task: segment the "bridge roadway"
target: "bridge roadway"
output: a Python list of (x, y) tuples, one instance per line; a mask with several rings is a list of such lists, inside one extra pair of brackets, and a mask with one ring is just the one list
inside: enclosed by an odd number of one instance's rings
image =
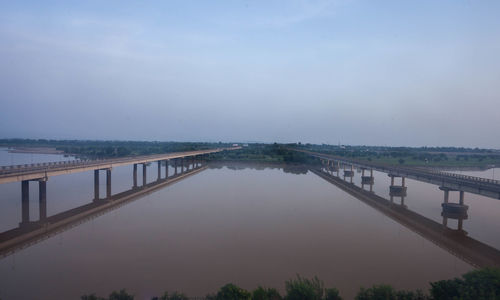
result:
[(2, 166), (0, 169), (0, 184), (4, 183), (30, 180), (45, 179), (51, 176), (61, 175), (94, 170), (111, 169), (119, 166), (135, 164), (142, 164), (152, 162), (188, 157), (192, 157), (229, 150), (233, 150), (240, 149), (240, 147), (232, 147), (228, 148), (220, 148), (196, 151), (178, 152), (153, 155), (125, 157), (113, 159), (93, 160), (81, 160), (46, 163), (31, 164), (11, 166)]
[(482, 195), (496, 199), (500, 199), (500, 181), (478, 177), (464, 175), (428, 169), (429, 168), (396, 166), (353, 159), (349, 159), (342, 157), (304, 150), (289, 148), (292, 150), (305, 153), (323, 160), (332, 161), (336, 162), (337, 164), (350, 165), (366, 169), (371, 169), (387, 173), (392, 176), (405, 177), (437, 185), (445, 189), (461, 191)]

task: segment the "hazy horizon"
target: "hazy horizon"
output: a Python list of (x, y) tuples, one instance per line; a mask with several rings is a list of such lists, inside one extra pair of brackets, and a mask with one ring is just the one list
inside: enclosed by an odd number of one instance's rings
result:
[(0, 138), (8, 138), (230, 142), (296, 142), (322, 144), (401, 146), (457, 146), (499, 149), (500, 113), (500, 1), (420, 1), (416, 2), (345, 0), (296, 1), (191, 1), (148, 2), (96, 1), (70, 3), (63, 1), (45, 1), (3, 2), (0, 7)]

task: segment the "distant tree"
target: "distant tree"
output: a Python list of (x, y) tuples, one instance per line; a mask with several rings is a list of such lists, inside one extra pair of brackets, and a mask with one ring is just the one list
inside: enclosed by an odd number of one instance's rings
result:
[(221, 288), (219, 290), (216, 295), (215, 300), (250, 300), (251, 296), (250, 292), (235, 285), (230, 283), (231, 284), (227, 284)]
[(327, 300), (342, 300), (341, 296), (340, 298), (339, 290), (335, 288), (326, 288), (325, 291), (325, 295), (324, 299)]
[(430, 291), (431, 295), (434, 299), (461, 299), (465, 300), (482, 299), (500, 299), (500, 269), (485, 268), (487, 269), (475, 270), (462, 275), (463, 279), (459, 278), (448, 280), (444, 280), (431, 283), (431, 287)]
[(125, 289), (123, 289), (118, 292), (117, 291), (113, 291), (110, 295), (108, 299), (111, 300), (134, 300), (134, 296), (127, 293)]
[(85, 295), (81, 296), (81, 300), (106, 300), (105, 298), (99, 297), (98, 297), (94, 294), (88, 294), (90, 295)]
[(396, 291), (389, 285), (375, 285), (372, 287), (367, 289), (363, 288), (361, 288), (357, 295), (355, 299), (358, 300), (396, 300)]
[(278, 291), (276, 289), (272, 288), (264, 288), (260, 286), (252, 292), (252, 300), (281, 300), (282, 298)]
[(324, 286), (323, 282), (316, 277), (312, 279), (303, 278), (297, 275), (297, 279), (292, 279), (285, 282), (285, 286), (287, 294), (285, 298), (287, 300), (301, 300), (305, 299), (312, 300), (320, 300), (323, 298), (324, 290)]
[(398, 160), (399, 164), (404, 164), (405, 162), (405, 160), (401, 158), (401, 159)]

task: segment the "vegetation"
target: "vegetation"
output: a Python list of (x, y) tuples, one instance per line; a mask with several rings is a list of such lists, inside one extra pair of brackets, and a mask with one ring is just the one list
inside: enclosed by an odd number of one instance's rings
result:
[[(375, 285), (370, 288), (361, 288), (356, 296), (355, 300), (495, 300), (500, 299), (500, 269), (490, 268), (475, 270), (465, 274), (460, 278), (430, 282), (431, 287), (428, 296), (419, 290), (415, 291), (398, 291), (389, 285)], [(251, 292), (230, 283), (225, 285), (218, 290), (216, 294), (207, 295), (204, 299), (211, 300), (341, 300), (339, 292), (336, 288), (325, 288), (323, 282), (316, 277), (309, 279), (298, 276), (285, 282), (286, 294), (283, 298), (275, 288), (265, 288), (260, 286)], [(81, 296), (81, 300), (133, 300), (134, 296), (129, 294), (124, 290), (112, 292), (108, 298), (98, 297), (94, 294)], [(166, 291), (163, 296), (152, 298), (152, 300), (185, 300), (189, 299), (186, 295), (176, 292), (170, 294)]]
[[(500, 151), (491, 149), (443, 147), (400, 147), (321, 145), (295, 143), (289, 144), (276, 144), (253, 143), (244, 145), (241, 150), (213, 154), (209, 156), (209, 160), (228, 161), (244, 161), (274, 163), (301, 164), (315, 162), (312, 158), (306, 154), (296, 151), (292, 149), (313, 151), (347, 158), (378, 163), (395, 165), (449, 167), (485, 167), (495, 165), (500, 165)], [(110, 141), (23, 139), (0, 139), (0, 146), (7, 147), (45, 147), (54, 148), (68, 154), (84, 158), (105, 158), (135, 155), (144, 155), (183, 151), (190, 151), (232, 146), (232, 143), (159, 142), (155, 141)]]

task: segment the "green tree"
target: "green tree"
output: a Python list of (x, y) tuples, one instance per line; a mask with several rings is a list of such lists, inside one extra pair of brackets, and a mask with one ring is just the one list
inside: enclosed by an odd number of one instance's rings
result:
[(325, 291), (325, 295), (324, 299), (327, 300), (342, 300), (341, 296), (340, 298), (339, 290), (335, 288), (326, 288)]
[(231, 284), (227, 284), (221, 288), (220, 288), (215, 297), (216, 300), (250, 300), (251, 296), (250, 292), (235, 285), (230, 283)]
[(285, 286), (287, 294), (285, 299), (290, 300), (305, 300), (303, 299), (312, 300), (320, 300), (323, 298), (324, 290), (324, 286), (323, 282), (319, 280), (316, 276), (312, 279), (303, 278), (297, 275), (297, 279), (291, 279), (285, 282)]
[(361, 288), (357, 295), (355, 299), (358, 300), (396, 300), (396, 291), (389, 285), (375, 285), (372, 287), (367, 289), (363, 288)]
[(282, 298), (278, 291), (276, 289), (272, 288), (264, 288), (260, 286), (252, 292), (252, 300), (281, 300)]

